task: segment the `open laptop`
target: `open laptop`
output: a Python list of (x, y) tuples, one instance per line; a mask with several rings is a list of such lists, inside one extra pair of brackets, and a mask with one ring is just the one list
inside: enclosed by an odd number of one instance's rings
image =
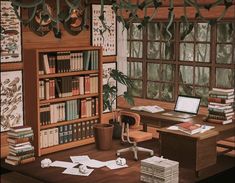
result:
[(197, 115), (199, 109), (200, 103), (201, 98), (199, 97), (195, 97), (189, 96), (179, 95), (177, 99), (175, 107), (173, 111), (162, 113), (162, 115), (176, 118), (180, 118), (184, 119), (193, 117), (193, 116)]

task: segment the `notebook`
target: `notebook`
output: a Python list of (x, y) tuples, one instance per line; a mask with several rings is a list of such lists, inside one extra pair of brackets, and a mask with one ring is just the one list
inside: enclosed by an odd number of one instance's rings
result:
[(177, 98), (176, 104), (174, 110), (175, 111), (173, 111), (162, 113), (162, 115), (176, 118), (180, 118), (185, 119), (190, 118), (197, 115), (199, 109), (200, 103), (201, 98), (200, 97), (196, 97), (180, 95)]

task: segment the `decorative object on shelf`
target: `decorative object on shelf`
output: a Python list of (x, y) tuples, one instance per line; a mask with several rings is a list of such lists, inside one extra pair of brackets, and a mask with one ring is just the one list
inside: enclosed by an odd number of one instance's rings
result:
[[(30, 29), (39, 36), (44, 36), (53, 29), (54, 34), (56, 38), (61, 38), (61, 34), (60, 25), (62, 23), (66, 31), (72, 35), (76, 35), (84, 29), (88, 29), (88, 25), (86, 23), (88, 11), (87, 13), (88, 5), (89, 5), (88, 0), (74, 0), (72, 1), (66, 0), (62, 9), (60, 0), (53, 1), (54, 5), (50, 4), (44, 0), (38, 0), (31, 2), (24, 2), (16, 0), (11, 0), (15, 13), (17, 17), (25, 26), (29, 25)], [(25, 11), (28, 11), (28, 17), (23, 18), (19, 15), (18, 11), (19, 7)]]
[(0, 82), (1, 90), (1, 132), (9, 130), (10, 127), (22, 126), (23, 124), (23, 104), (22, 83), (22, 71), (18, 70), (20, 71), (11, 71), (1, 72), (1, 84)]
[[(21, 24), (19, 20), (17, 18), (14, 12), (14, 10), (12, 6), (10, 1), (1, 1), (1, 28), (0, 27), (1, 35), (1, 63), (19, 62), (22, 61), (22, 56), (21, 51), (22, 53), (21, 38)], [(20, 10), (17, 10), (17, 11), (20, 16)]]
[[(116, 55), (116, 17), (111, 5), (104, 5), (103, 7), (99, 5), (93, 3), (92, 8), (92, 30), (91, 28), (92, 36), (92, 45), (95, 46), (102, 46), (103, 48), (103, 55), (105, 56)], [(100, 18), (101, 12), (101, 11), (103, 12), (104, 17), (102, 22)]]

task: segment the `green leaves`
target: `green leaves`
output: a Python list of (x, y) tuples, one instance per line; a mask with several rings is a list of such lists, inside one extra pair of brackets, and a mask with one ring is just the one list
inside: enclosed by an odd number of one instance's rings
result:
[(112, 71), (111, 69), (110, 75), (113, 79), (122, 84), (127, 86), (128, 87), (133, 87), (133, 84), (131, 80), (125, 75), (120, 71), (113, 69)]

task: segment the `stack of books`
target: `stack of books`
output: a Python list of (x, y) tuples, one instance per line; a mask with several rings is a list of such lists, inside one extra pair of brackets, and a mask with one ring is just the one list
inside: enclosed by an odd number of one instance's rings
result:
[(209, 92), (208, 103), (209, 101), (208, 110), (209, 113), (206, 120), (208, 122), (220, 124), (227, 124), (232, 123), (234, 114), (233, 106), (234, 98), (234, 89), (224, 89), (214, 88)]
[(31, 144), (31, 142), (33, 138), (33, 131), (31, 127), (26, 126), (22, 126), (20, 127), (14, 127), (10, 128), (10, 129), (7, 134), (8, 134), (8, 138), (7, 140), (9, 144), (9, 154), (5, 160), (5, 162), (12, 165), (16, 165), (23, 164), (34, 161), (35, 160), (34, 153), (34, 148)]
[(174, 161), (167, 159), (162, 158), (155, 156), (153, 156), (153, 157), (142, 160), (141, 161), (141, 177), (140, 175), (141, 182), (153, 183), (178, 183), (179, 181), (179, 162)]
[(178, 124), (177, 123), (178, 129), (179, 130), (190, 135), (191, 135), (201, 132), (201, 125), (199, 124), (195, 124), (191, 122), (186, 122)]

